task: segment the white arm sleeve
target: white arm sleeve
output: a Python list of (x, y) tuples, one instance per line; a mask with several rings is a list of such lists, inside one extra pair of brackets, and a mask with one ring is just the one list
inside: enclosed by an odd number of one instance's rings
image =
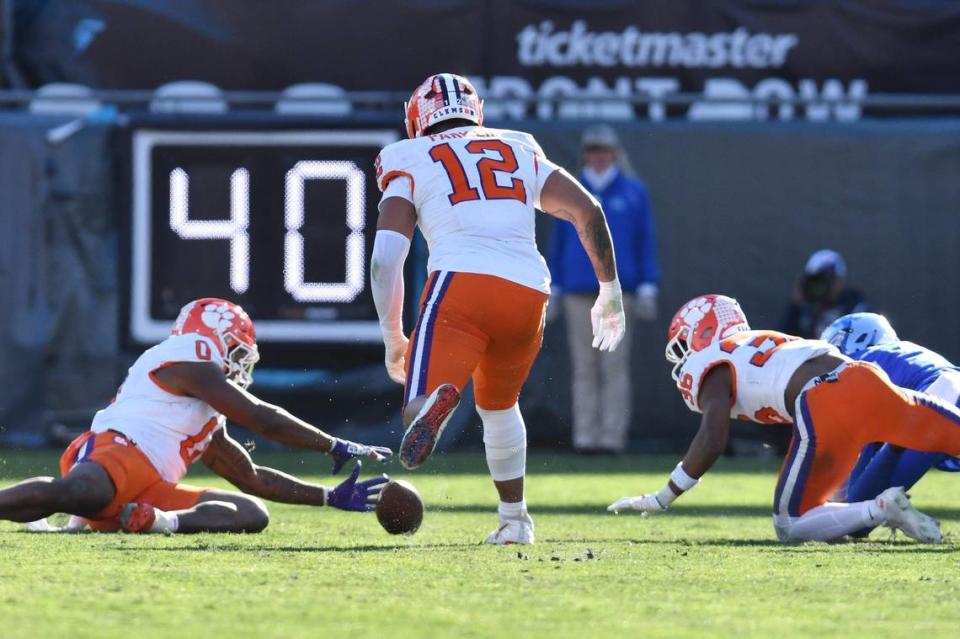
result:
[(385, 341), (402, 335), (402, 311), (404, 294), (403, 266), (410, 247), (410, 240), (401, 233), (388, 230), (380, 230), (376, 233), (371, 262), (371, 280), (372, 292), (382, 331)]

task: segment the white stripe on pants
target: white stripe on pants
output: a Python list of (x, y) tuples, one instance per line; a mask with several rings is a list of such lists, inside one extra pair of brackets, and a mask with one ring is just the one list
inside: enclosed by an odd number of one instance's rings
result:
[(435, 312), (435, 306), (443, 287), (450, 275), (448, 271), (439, 271), (436, 275), (433, 290), (423, 310), (422, 315), (418, 320), (418, 329), (416, 342), (411, 357), (409, 367), (410, 373), (408, 379), (408, 401), (413, 399), (423, 394), (425, 389), (420, 387), (419, 380), (426, 350), (429, 346), (426, 341), (430, 322)]
[[(815, 449), (811, 446), (809, 426), (804, 419), (800, 404), (806, 392), (802, 391), (796, 398), (794, 423), (796, 427), (794, 437), (799, 438), (796, 442), (796, 452), (791, 464), (788, 468), (784, 468), (782, 473), (785, 478), (779, 502), (776, 504), (777, 514), (785, 516), (789, 515), (789, 504), (796, 490), (800, 472), (805, 461), (809, 455), (815, 454)], [(802, 490), (803, 486), (798, 487)]]

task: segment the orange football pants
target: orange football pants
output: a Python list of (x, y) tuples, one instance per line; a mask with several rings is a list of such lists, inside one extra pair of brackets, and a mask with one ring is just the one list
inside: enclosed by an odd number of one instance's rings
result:
[(407, 377), (404, 396), (404, 405), (416, 397), (430, 393), (442, 384), (453, 384), (461, 391), (472, 376), (477, 407), (489, 410), (504, 410), (515, 404), (542, 343), (545, 309), (548, 296), (544, 293), (499, 277), (470, 273), (438, 271), (431, 274), (422, 295), (418, 320), (410, 339), (407, 354)]
[(881, 369), (868, 362), (853, 362), (814, 380), (799, 395), (796, 404), (793, 439), (778, 480), (773, 511), (779, 515), (799, 516), (811, 509), (825, 503), (852, 471), (863, 445), (882, 441), (909, 449), (960, 455), (960, 409), (929, 395), (896, 387)]
[(119, 530), (119, 514), (125, 504), (134, 501), (147, 503), (163, 510), (180, 510), (192, 508), (208, 489), (167, 482), (161, 477), (147, 457), (125, 436), (117, 432), (109, 431), (102, 433), (86, 432), (71, 442), (60, 459), (60, 473), (65, 477), (78, 463), (93, 462), (104, 468), (114, 485), (116, 493), (112, 502), (93, 518), (88, 520), (92, 529), (103, 531)]

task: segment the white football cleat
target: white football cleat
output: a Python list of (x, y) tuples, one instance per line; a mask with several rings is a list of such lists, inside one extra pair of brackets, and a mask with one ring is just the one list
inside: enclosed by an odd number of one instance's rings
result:
[(881, 493), (875, 500), (884, 515), (886, 525), (900, 530), (910, 537), (922, 543), (937, 544), (942, 543), (942, 535), (937, 520), (917, 510), (912, 504), (903, 487), (891, 487)]
[(25, 530), (32, 533), (43, 532), (59, 532), (59, 527), (54, 526), (45, 518), (38, 520), (25, 523)]
[(25, 531), (33, 533), (43, 532), (68, 533), (80, 532), (87, 526), (87, 522), (84, 518), (73, 515), (71, 515), (67, 523), (63, 526), (57, 526), (53, 524), (46, 518), (31, 522), (25, 523)]
[(501, 525), (488, 535), (484, 543), (495, 545), (506, 545), (515, 544), (530, 545), (535, 543), (534, 524), (532, 520), (526, 512), (522, 512), (520, 519), (501, 519)]

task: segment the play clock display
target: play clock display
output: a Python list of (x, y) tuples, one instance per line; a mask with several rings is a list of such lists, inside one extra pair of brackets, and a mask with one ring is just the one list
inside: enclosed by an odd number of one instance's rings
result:
[(259, 340), (294, 342), (376, 342), (380, 337), (367, 274), (374, 233), (379, 195), (372, 170), (378, 150), (398, 138), (393, 130), (265, 131), (178, 131), (141, 129), (133, 132), (130, 322), (131, 337), (142, 343), (164, 339), (180, 307), (191, 299), (208, 296), (224, 297), (240, 303), (255, 320)]

